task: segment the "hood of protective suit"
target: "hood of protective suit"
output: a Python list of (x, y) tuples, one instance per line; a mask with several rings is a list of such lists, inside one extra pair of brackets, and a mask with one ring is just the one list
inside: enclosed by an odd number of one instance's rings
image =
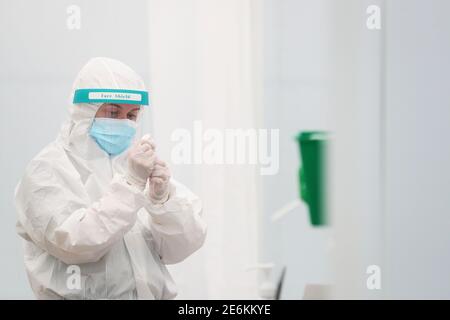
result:
[[(146, 91), (144, 83), (141, 77), (133, 70), (128, 66), (121, 62), (110, 58), (98, 57), (90, 60), (79, 72), (74, 82), (70, 98), (69, 113), (69, 118), (63, 126), (60, 133), (59, 138), (67, 151), (86, 160), (103, 158), (107, 158), (110, 156), (99, 147), (89, 134), (92, 123), (98, 110), (102, 103), (84, 103), (76, 104), (72, 103), (75, 91), (81, 89), (110, 89), (133, 90)], [(141, 106), (138, 117), (136, 121), (139, 127), (145, 107)], [(122, 158), (126, 156), (126, 152), (124, 152), (117, 157)]]

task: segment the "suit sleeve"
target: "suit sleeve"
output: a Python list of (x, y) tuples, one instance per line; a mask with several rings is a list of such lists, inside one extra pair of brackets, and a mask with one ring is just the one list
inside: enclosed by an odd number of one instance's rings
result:
[(126, 183), (123, 177), (117, 175), (108, 187), (103, 196), (94, 203), (90, 203), (84, 187), (78, 176), (61, 168), (54, 168), (49, 163), (36, 162), (31, 164), (23, 178), (16, 189), (15, 196), (15, 202), (18, 215), (18, 223), (29, 239), (44, 250), (67, 264), (78, 264), (97, 261), (135, 224), (138, 210), (142, 208), (145, 203), (145, 197), (143, 193)]
[(182, 261), (201, 247), (205, 240), (207, 227), (202, 218), (202, 205), (200, 199), (183, 185), (171, 179), (170, 191), (168, 200), (163, 204), (153, 204), (148, 198), (146, 203), (145, 208), (148, 213), (148, 227), (156, 246), (156, 248), (163, 263), (168, 264), (174, 264)]

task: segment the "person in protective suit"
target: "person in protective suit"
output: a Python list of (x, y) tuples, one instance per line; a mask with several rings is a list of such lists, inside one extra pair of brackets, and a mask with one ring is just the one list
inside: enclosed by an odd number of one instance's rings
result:
[(17, 231), (24, 240), (26, 270), (34, 294), (40, 299), (170, 299), (176, 296), (176, 287), (165, 265), (179, 263), (203, 245), (207, 228), (201, 216), (202, 208), (201, 200), (183, 185), (171, 178), (167, 164), (157, 156), (154, 141), (147, 135), (139, 139), (136, 134), (142, 110), (148, 103), (149, 97), (142, 79), (130, 68), (119, 61), (107, 58), (92, 58), (82, 69), (75, 80), (69, 119), (62, 127), (57, 139), (45, 147), (28, 165), (24, 175), (15, 190), (15, 203), (18, 216)]

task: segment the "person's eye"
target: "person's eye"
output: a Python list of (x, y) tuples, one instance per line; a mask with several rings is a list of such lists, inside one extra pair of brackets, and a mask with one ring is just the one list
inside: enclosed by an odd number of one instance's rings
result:
[(117, 111), (111, 111), (110, 113), (110, 117), (113, 118), (118, 118), (119, 114), (119, 112)]
[(136, 120), (137, 116), (134, 114), (128, 114), (128, 119), (131, 120)]

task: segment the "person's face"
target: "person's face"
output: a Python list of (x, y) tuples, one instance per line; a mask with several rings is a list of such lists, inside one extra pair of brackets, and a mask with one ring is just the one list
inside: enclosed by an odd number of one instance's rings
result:
[(101, 118), (124, 119), (130, 119), (128, 120), (136, 121), (140, 108), (141, 107), (137, 105), (125, 104), (120, 104), (106, 103), (101, 105), (96, 114), (94, 118)]

